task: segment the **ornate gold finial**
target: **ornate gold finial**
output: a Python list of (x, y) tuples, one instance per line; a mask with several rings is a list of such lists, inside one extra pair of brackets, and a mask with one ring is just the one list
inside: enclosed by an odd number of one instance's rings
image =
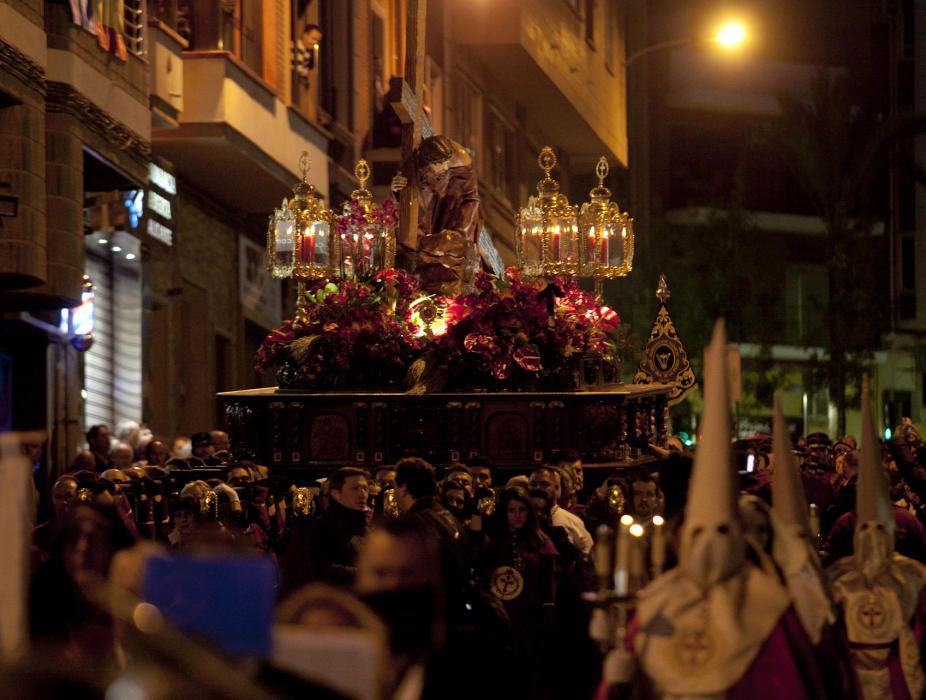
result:
[(368, 162), (364, 159), (360, 159), (355, 166), (354, 170), (354, 174), (359, 183), (359, 187), (351, 193), (351, 198), (359, 202), (364, 211), (368, 213), (372, 207), (372, 193), (366, 188), (366, 184), (370, 176), (371, 172)]
[(546, 178), (549, 179), (551, 171), (555, 168), (557, 161), (555, 154), (552, 148), (546, 145), (541, 151), (538, 157), (538, 164), (544, 171)]
[(300, 157), (299, 161), (299, 165), (302, 177), (302, 182), (307, 182), (307, 175), (309, 168), (309, 156), (307, 151), (303, 151)]
[(543, 200), (549, 203), (555, 201), (559, 196), (559, 183), (551, 177), (551, 171), (557, 166), (557, 160), (553, 149), (546, 145), (541, 151), (537, 159), (538, 164), (544, 172), (544, 178), (537, 185), (538, 193)]
[(665, 304), (671, 296), (671, 293), (669, 289), (665, 275), (661, 273), (656, 293), (656, 296), (660, 303)]
[(357, 163), (354, 170), (354, 174), (358, 181), (361, 189), (366, 189), (366, 183), (370, 176), (370, 169), (366, 159), (360, 159)]
[(612, 194), (610, 190), (605, 186), (604, 182), (609, 173), (609, 166), (606, 157), (601, 156), (596, 166), (595, 172), (599, 182), (590, 192), (591, 204), (596, 207), (607, 207), (608, 203)]

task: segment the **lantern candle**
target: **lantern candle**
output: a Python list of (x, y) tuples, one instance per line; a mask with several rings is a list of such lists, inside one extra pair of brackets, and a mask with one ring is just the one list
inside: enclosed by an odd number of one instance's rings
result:
[(304, 262), (308, 264), (315, 264), (316, 238), (314, 227), (306, 232), (303, 251), (305, 255)]

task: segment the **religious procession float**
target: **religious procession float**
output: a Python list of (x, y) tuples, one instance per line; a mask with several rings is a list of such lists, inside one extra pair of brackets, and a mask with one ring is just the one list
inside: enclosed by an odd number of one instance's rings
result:
[[(376, 204), (366, 185), (371, 169), (362, 159), (354, 171), (360, 185), (339, 211), (331, 211), (306, 180), (308, 161), (290, 199), (271, 215), (268, 230), (268, 264), (275, 279), (295, 278), (297, 289), (296, 315), (266, 336), (255, 361), (260, 372), (276, 371), (277, 387), (220, 393), (232, 441), (280, 471), (312, 472), (349, 464), (372, 467), (415, 454), (440, 465), (482, 455), (501, 467), (528, 467), (567, 447), (578, 450), (587, 465), (622, 466), (636, 463), (646, 443), (665, 444), (669, 403), (695, 382), (661, 296), (662, 306), (635, 384), (620, 383), (620, 363), (624, 344), (618, 312), (602, 304), (602, 280), (628, 275), (633, 264), (633, 219), (614, 202), (605, 183), (609, 167), (602, 157), (596, 171), (599, 181), (582, 207), (570, 204), (551, 174), (557, 163), (552, 148), (543, 148), (538, 161), (545, 175), (515, 220), (517, 266), (491, 272), (479, 239), (485, 236), (472, 163), (463, 148), (443, 136), (433, 136), (418, 145), (413, 173), (422, 210), (410, 234), (398, 236), (400, 209), (392, 198)], [(579, 280), (592, 280), (594, 290), (583, 289)]]

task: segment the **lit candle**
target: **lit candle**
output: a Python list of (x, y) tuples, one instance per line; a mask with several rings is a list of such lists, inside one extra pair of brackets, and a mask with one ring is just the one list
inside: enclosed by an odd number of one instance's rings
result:
[(561, 246), (560, 241), (560, 227), (556, 226), (553, 230), (552, 234), (551, 251), (552, 258), (555, 262), (560, 259)]
[(598, 262), (595, 258), (596, 253), (595, 240), (595, 227), (593, 226), (589, 228), (588, 241), (588, 254), (589, 262), (593, 263)]
[(819, 509), (816, 503), (811, 503), (809, 507), (809, 519), (810, 533), (812, 540), (816, 543), (820, 534), (820, 524)]
[(626, 596), (629, 591), (630, 557), (630, 537), (629, 528), (634, 522), (632, 517), (628, 515), (623, 515), (620, 520), (616, 542), (616, 549), (614, 579), (614, 591), (619, 596)]
[(304, 249), (306, 257), (307, 258), (303, 261), (309, 264), (314, 264), (315, 262), (316, 240), (314, 228), (308, 231), (305, 238), (305, 245)]
[(601, 232), (599, 261), (603, 264), (607, 264), (609, 260), (609, 235), (610, 231), (607, 227)]
[(653, 526), (650, 553), (651, 564), (654, 577), (660, 575), (664, 570), (666, 558), (666, 543), (664, 527), (665, 522), (662, 516), (654, 515), (652, 521)]
[(613, 531), (605, 525), (600, 525), (597, 531), (597, 539), (594, 551), (594, 561), (596, 570), (599, 580), (600, 589), (604, 590), (608, 588), (610, 582), (612, 569), (612, 554), (614, 545), (613, 536)]
[(630, 559), (629, 572), (630, 589), (634, 591), (638, 590), (643, 587), (645, 580), (645, 563), (644, 565), (645, 553), (644, 528), (639, 523), (634, 523), (628, 528), (629, 538)]

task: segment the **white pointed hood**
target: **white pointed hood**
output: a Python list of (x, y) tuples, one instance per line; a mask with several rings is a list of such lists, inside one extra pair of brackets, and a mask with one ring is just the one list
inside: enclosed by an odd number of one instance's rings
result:
[(826, 579), (816, 552), (816, 534), (811, 531), (809, 522), (807, 500), (779, 401), (776, 396), (773, 436), (774, 469), (772, 487), (773, 504), (771, 521), (774, 533), (772, 557), (778, 566), (784, 583), (788, 590), (794, 608), (812, 643), (817, 644), (822, 638), (826, 626), (834, 622), (836, 617)]
[(704, 401), (701, 419), (701, 438), (695, 456), (684, 522), (681, 532), (679, 565), (686, 575), (705, 589), (737, 572), (743, 564), (745, 545), (737, 508), (738, 478), (731, 457), (728, 378), (727, 371), (727, 341), (723, 319), (716, 321), (709, 350), (705, 355), (704, 384)]
[(774, 468), (772, 484), (772, 502), (774, 511), (783, 524), (792, 527), (803, 536), (811, 538), (807, 501), (797, 464), (792, 449), (792, 445), (779, 400), (776, 396), (773, 429), (773, 442)]
[(894, 540), (896, 527), (886, 474), (881, 464), (881, 446), (874, 426), (868, 377), (864, 375), (862, 382), (861, 409), (861, 452), (856, 497), (856, 525), (854, 543), (856, 562), (868, 578), (872, 578), (890, 564), (894, 551)]

